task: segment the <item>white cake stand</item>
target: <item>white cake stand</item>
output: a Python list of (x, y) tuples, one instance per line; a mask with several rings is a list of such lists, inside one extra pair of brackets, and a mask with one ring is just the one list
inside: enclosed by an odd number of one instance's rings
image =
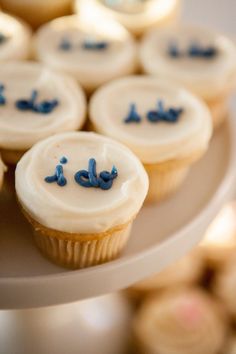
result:
[(204, 158), (192, 168), (188, 178), (179, 192), (168, 200), (159, 205), (145, 206), (136, 220), (133, 227), (131, 239), (125, 252), (116, 260), (102, 265), (81, 270), (71, 271), (56, 266), (45, 259), (34, 245), (31, 235), (31, 229), (19, 210), (15, 201), (13, 186), (9, 183), (0, 197), (0, 213), (1, 217), (0, 226), (1, 233), (0, 250), (0, 308), (28, 308), (46, 306), (72, 302), (112, 292), (126, 287), (162, 269), (186, 253), (202, 239), (205, 230), (223, 204), (233, 198), (236, 178), (236, 127), (235, 120), (229, 119), (227, 123), (217, 131)]

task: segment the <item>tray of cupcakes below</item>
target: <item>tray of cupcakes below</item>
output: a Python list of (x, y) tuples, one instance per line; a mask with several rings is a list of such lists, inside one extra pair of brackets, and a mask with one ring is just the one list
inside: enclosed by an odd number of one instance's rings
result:
[[(161, 270), (187, 252), (200, 241), (206, 228), (224, 203), (233, 197), (236, 174), (235, 166), (236, 160), (236, 124), (232, 113), (213, 134), (211, 114), (206, 104), (184, 88), (173, 82), (144, 75), (118, 79), (100, 88), (91, 99), (89, 110), (90, 126), (95, 132), (70, 132), (79, 129), (84, 122), (86, 107), (82, 89), (75, 85), (74, 80), (41, 65), (30, 63), (5, 64), (2, 76), (0, 129), (1, 135), (1, 150), (4, 162), (10, 163), (0, 195), (0, 227), (1, 231), (0, 250), (0, 308), (25, 308), (70, 302), (118, 290)], [(9, 70), (15, 72), (13, 84)], [(68, 95), (62, 94), (66, 85)], [(13, 164), (18, 162), (15, 174)], [(21, 78), (27, 76), (31, 79), (26, 81)], [(6, 169), (1, 162), (1, 171)], [(21, 127), (17, 122), (21, 118)]]

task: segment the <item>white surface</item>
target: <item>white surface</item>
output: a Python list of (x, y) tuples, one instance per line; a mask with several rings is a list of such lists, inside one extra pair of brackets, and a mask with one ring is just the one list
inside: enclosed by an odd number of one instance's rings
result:
[(83, 301), (67, 305), (55, 306), (49, 308), (29, 310), (20, 310), (0, 311), (0, 326), (2, 330), (0, 332), (0, 353), (3, 354), (124, 354), (129, 336), (129, 322), (131, 314), (129, 307), (125, 300), (119, 295), (107, 295), (102, 297)]
[(0, 251), (0, 308), (11, 308), (34, 307), (70, 302), (114, 291), (125, 287), (160, 270), (183, 255), (200, 241), (207, 226), (223, 204), (232, 197), (236, 175), (236, 145), (236, 121), (231, 120), (230, 126), (226, 125), (218, 131), (212, 142), (208, 153), (192, 170), (182, 189), (173, 197), (159, 205), (146, 206), (135, 221), (131, 239), (126, 250), (119, 259), (99, 266), (76, 271), (67, 271), (52, 264), (42, 257), (31, 239), (31, 229), (19, 211), (14, 199), (14, 192), (11, 185), (8, 185), (8, 190), (1, 194), (0, 211), (1, 218), (0, 225), (1, 232)]

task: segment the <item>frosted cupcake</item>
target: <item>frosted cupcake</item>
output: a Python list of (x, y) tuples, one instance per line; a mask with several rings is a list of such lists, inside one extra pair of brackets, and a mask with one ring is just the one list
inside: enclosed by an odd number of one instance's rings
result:
[(72, 131), (81, 128), (84, 122), (86, 113), (86, 104), (84, 94), (82, 90), (73, 79), (53, 71), (41, 64), (30, 62), (9, 62), (0, 67), (0, 150), (2, 154), (3, 160), (9, 163), (16, 163), (26, 150), (27, 150), (40, 140), (54, 134), (66, 131)]
[(110, 83), (97, 90), (90, 102), (89, 113), (90, 119), (96, 131), (120, 141), (130, 147), (143, 163), (149, 175), (150, 184), (148, 200), (160, 200), (175, 191), (181, 184), (185, 178), (190, 166), (202, 156), (207, 150), (212, 131), (212, 126), (210, 114), (205, 104), (186, 90), (168, 81), (159, 80), (148, 76), (130, 76)]
[(35, 37), (35, 54), (38, 59), (53, 68), (72, 75), (89, 93), (104, 83), (118, 77), (133, 73), (137, 68), (137, 47), (136, 43), (130, 34), (120, 25), (113, 21), (108, 21), (100, 22), (95, 18), (92, 17), (89, 22), (81, 17), (80, 19), (76, 16), (70, 16), (57, 19), (41, 27), (38, 31)]
[(193, 284), (199, 281), (201, 276), (203, 272), (203, 264), (202, 259), (198, 251), (194, 251), (179, 260), (172, 265), (168, 267), (161, 272), (155, 275), (136, 284), (128, 289), (128, 294), (133, 298), (139, 299), (147, 296), (154, 293), (159, 293), (167, 288), (168, 289), (183, 285)]
[(77, 0), (76, 2), (75, 9), (83, 15), (86, 14), (89, 10), (95, 12), (101, 16), (101, 17), (114, 19), (118, 21), (128, 29), (132, 34), (139, 36), (143, 34), (149, 27), (160, 26), (175, 21), (179, 14), (180, 0), (106, 0)]
[(223, 268), (221, 272), (219, 272), (215, 281), (214, 287), (214, 291), (224, 303), (230, 314), (233, 316), (234, 320), (236, 320), (236, 301), (235, 297), (236, 287), (236, 269), (235, 252), (228, 260), (228, 261)]
[(213, 300), (207, 294), (200, 290), (194, 288), (168, 292), (159, 297), (153, 298), (144, 303), (134, 320), (134, 333), (137, 341), (141, 349), (140, 353), (151, 354), (217, 354), (222, 347), (224, 340), (226, 328), (221, 310)]
[(38, 246), (45, 255), (57, 263), (73, 268), (82, 268), (102, 263), (117, 257), (124, 247), (128, 240), (132, 224), (144, 201), (148, 188), (148, 178), (142, 165), (129, 149), (110, 139), (93, 133), (75, 132), (56, 135), (37, 144), (23, 156), (16, 168), (16, 192), (23, 211), (35, 230), (35, 239)]
[(187, 25), (180, 25), (177, 27), (171, 27), (160, 30), (155, 30), (147, 34), (143, 40), (140, 51), (140, 57), (143, 68), (146, 73), (155, 75), (161, 77), (177, 80), (205, 100), (211, 110), (214, 126), (218, 127), (228, 114), (228, 98), (236, 82), (236, 48), (234, 43), (228, 38), (211, 30)]
[(0, 12), (0, 26), (1, 30), (0, 35), (0, 61), (14, 60), (27, 59), (30, 54), (30, 48), (31, 32), (28, 26), (24, 23), (9, 15)]
[(42, 24), (55, 18), (61, 16), (71, 13), (72, 7), (72, 0), (19, 0), (1, 0), (1, 5), (2, 9), (14, 14), (22, 18), (27, 22), (33, 27), (35, 28)]

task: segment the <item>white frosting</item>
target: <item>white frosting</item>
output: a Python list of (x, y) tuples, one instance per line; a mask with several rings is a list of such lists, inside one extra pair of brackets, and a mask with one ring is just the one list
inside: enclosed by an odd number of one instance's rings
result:
[[(153, 30), (144, 37), (140, 50), (140, 56), (143, 67), (146, 73), (157, 75), (157, 76), (177, 80), (205, 99), (210, 100), (220, 95), (233, 86), (236, 80), (236, 48), (234, 43), (228, 38), (220, 34), (207, 29), (189, 26), (190, 25), (183, 25), (179, 26), (171, 27), (161, 30)], [(176, 43), (181, 50), (186, 51), (193, 42), (199, 43), (203, 48), (211, 46), (215, 47), (219, 53), (211, 59), (201, 58), (196, 58), (185, 56), (178, 58), (171, 57), (168, 53), (170, 43)]]
[(30, 29), (27, 25), (13, 17), (8, 15), (1, 12), (0, 15), (0, 24), (1, 34), (8, 38), (4, 42), (0, 44), (0, 61), (14, 59), (14, 60), (25, 59), (29, 57), (30, 51), (30, 45), (31, 33)]
[[(113, 21), (107, 21), (102, 22), (91, 16), (89, 22), (81, 16), (80, 20), (77, 16), (67, 16), (55, 20), (41, 27), (35, 37), (35, 50), (37, 58), (51, 67), (73, 75), (87, 90), (91, 90), (108, 81), (121, 76), (132, 73), (136, 70), (137, 64), (137, 46), (134, 40), (128, 32), (120, 25)], [(82, 47), (84, 41), (89, 39), (96, 41), (107, 41), (108, 47), (103, 50), (87, 50)], [(68, 39), (71, 43), (73, 48), (69, 50), (61, 50), (59, 47), (62, 39)]]
[(133, 1), (127, 0), (112, 2), (110, 6), (108, 6), (109, 0), (77, 0), (76, 3), (75, 8), (78, 13), (87, 13), (88, 9), (92, 9), (101, 17), (114, 19), (118, 21), (123, 25), (130, 31), (135, 34), (140, 34), (152, 26), (153, 26), (164, 20), (175, 12), (179, 2), (179, 0), (152, 0), (146, 1), (141, 4), (137, 1)]
[[(84, 94), (73, 79), (55, 72), (38, 63), (28, 62), (9, 62), (0, 68), (0, 74), (1, 82), (5, 87), (4, 94), (7, 101), (5, 105), (0, 106), (0, 148), (14, 150), (25, 150), (29, 148), (38, 141), (53, 134), (66, 131), (78, 130), (84, 122), (86, 111), (86, 106)], [(42, 114), (31, 111), (22, 111), (16, 108), (15, 104), (16, 100), (23, 99), (29, 99), (33, 89), (38, 90), (39, 95), (37, 101), (57, 99), (59, 102), (58, 106), (49, 114)]]
[(135, 333), (139, 340), (143, 345), (143, 353), (154, 354), (213, 354), (218, 353), (222, 346), (225, 338), (226, 327), (220, 312), (220, 308), (202, 290), (192, 289), (172, 290), (161, 296), (156, 297), (146, 302), (141, 309), (136, 317), (134, 325)]
[[(164, 81), (148, 76), (134, 76), (118, 80), (106, 85), (97, 91), (91, 99), (90, 108), (90, 118), (98, 132), (102, 133), (116, 139), (129, 146), (138, 156), (143, 163), (156, 163), (173, 159), (180, 159), (207, 148), (212, 132), (211, 116), (205, 104), (187, 91), (169, 81)], [(146, 115), (147, 112), (156, 108), (158, 99), (163, 100), (166, 108), (183, 108), (184, 110), (178, 122), (174, 123), (167, 123), (163, 122), (151, 123), (147, 120)], [(142, 118), (142, 123), (124, 123), (124, 119), (127, 117), (131, 103), (135, 103), (138, 111)]]
[[(108, 138), (92, 133), (76, 132), (74, 133), (66, 133), (49, 138), (37, 144), (23, 156), (16, 168), (16, 191), (23, 208), (38, 222), (50, 228), (62, 231), (76, 233), (94, 233), (106, 231), (112, 227), (126, 223), (137, 214), (142, 205), (148, 190), (148, 178), (142, 165), (129, 149), (118, 143)], [(88, 162), (90, 158), (95, 158), (97, 163), (97, 174), (104, 170), (110, 171), (113, 165), (118, 169), (118, 176), (113, 182), (112, 189), (104, 190), (97, 188), (85, 188), (76, 183), (74, 179), (75, 173), (82, 169), (88, 169)], [(62, 188), (55, 183), (49, 184), (44, 181), (45, 176), (54, 175), (55, 167), (62, 156), (68, 157), (68, 163), (64, 165), (64, 175), (67, 180), (67, 185)]]

